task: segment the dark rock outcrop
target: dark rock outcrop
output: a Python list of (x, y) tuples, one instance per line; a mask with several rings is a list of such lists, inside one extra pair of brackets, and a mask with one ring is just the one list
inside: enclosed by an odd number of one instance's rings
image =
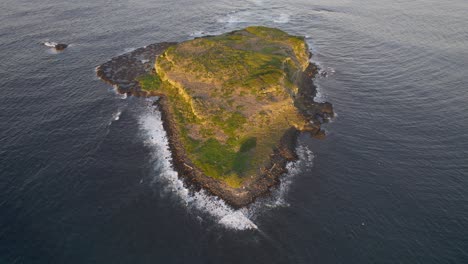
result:
[(68, 44), (58, 43), (60, 44), (56, 44), (55, 47), (56, 50), (61, 51), (67, 48), (68, 46)]

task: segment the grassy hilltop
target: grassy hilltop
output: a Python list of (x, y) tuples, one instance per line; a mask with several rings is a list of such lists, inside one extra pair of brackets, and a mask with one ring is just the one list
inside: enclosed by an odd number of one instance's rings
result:
[(258, 175), (261, 168), (265, 166), (283, 134), (291, 127), (301, 130), (307, 127), (308, 123), (295, 106), (294, 99), (298, 91), (303, 72), (308, 65), (309, 54), (307, 46), (303, 38), (289, 35), (281, 30), (264, 27), (249, 27), (244, 29), (217, 36), (200, 38), (180, 43), (167, 49), (163, 54), (158, 57), (155, 64), (156, 74), (141, 76), (139, 80), (142, 89), (154, 94), (163, 94), (168, 101), (171, 113), (181, 136), (180, 141), (193, 164), (208, 176), (218, 179), (235, 188)]

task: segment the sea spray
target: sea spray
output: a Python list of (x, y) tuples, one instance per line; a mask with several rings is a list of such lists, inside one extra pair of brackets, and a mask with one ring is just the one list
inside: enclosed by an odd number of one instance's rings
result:
[(117, 110), (117, 112), (112, 115), (113, 122), (114, 121), (118, 121), (120, 118), (120, 116), (122, 112), (119, 108), (119, 110)]
[[(316, 75), (316, 79), (324, 78), (334, 74), (335, 73), (335, 69), (333, 68), (324, 66), (321, 61), (317, 59), (317, 56), (318, 52), (314, 43), (310, 36), (306, 36), (305, 38), (310, 51), (312, 54), (312, 56), (309, 61), (310, 62), (318, 66), (319, 71)], [(319, 81), (315, 81), (314, 84), (316, 88), (316, 93), (314, 99), (315, 102), (318, 102), (323, 103), (327, 101), (327, 97), (322, 88), (320, 85)]]
[(305, 145), (299, 145), (296, 149), (296, 153), (299, 159), (293, 162), (289, 162), (285, 168), (289, 171), (281, 177), (279, 187), (273, 191), (273, 195), (272, 196), (275, 206), (289, 206), (286, 200), (286, 196), (295, 177), (301, 173), (310, 170), (313, 166), (313, 161), (315, 157), (314, 153)]
[(278, 18), (273, 19), (274, 24), (275, 23), (279, 23), (281, 24), (288, 23), (290, 21), (290, 17), (289, 14), (281, 13)]
[(316, 82), (315, 84), (316, 88), (316, 93), (314, 99), (315, 102), (319, 102), (322, 103), (326, 102), (326, 97), (323, 92), (323, 90), (320, 85)]
[(254, 24), (260, 24), (263, 22), (267, 21), (271, 23), (281, 24), (290, 23), (290, 15), (285, 13), (279, 13), (265, 12), (261, 7), (257, 10), (249, 10), (251, 9), (232, 11), (220, 16), (216, 19), (218, 23), (225, 24), (229, 27), (234, 25), (234, 29), (237, 24), (245, 23)]
[(163, 183), (164, 191), (174, 193), (182, 204), (190, 209), (207, 213), (215, 219), (221, 225), (231, 229), (241, 230), (252, 229), (257, 229), (257, 226), (247, 217), (247, 213), (244, 209), (234, 210), (223, 201), (217, 197), (208, 194), (204, 191), (193, 191), (186, 187), (178, 176), (172, 165), (172, 160), (166, 133), (163, 128), (160, 111), (149, 110), (140, 117), (140, 125), (144, 133), (145, 142), (149, 147), (153, 148), (153, 157), (156, 175), (155, 181)]
[[(153, 162), (155, 175), (154, 182), (161, 183), (162, 191), (163, 195), (169, 196), (174, 195), (180, 204), (186, 207), (196, 214), (200, 212), (203, 214), (207, 214), (219, 224), (229, 229), (238, 230), (258, 229), (257, 225), (252, 221), (260, 214), (266, 210), (270, 210), (274, 208), (289, 206), (286, 200), (286, 197), (292, 182), (297, 175), (312, 168), (314, 156), (313, 152), (306, 146), (299, 142), (296, 152), (299, 158), (298, 160), (288, 163), (287, 168), (288, 172), (281, 176), (279, 186), (273, 189), (271, 194), (267, 197), (263, 198), (259, 198), (256, 202), (244, 208), (238, 209), (234, 209), (228, 205), (221, 199), (215, 196), (209, 194), (204, 190), (194, 191), (186, 187), (173, 167), (171, 154), (166, 133), (163, 127), (160, 112), (149, 106), (145, 113), (141, 116), (139, 121), (146, 144), (153, 149)], [(198, 220), (203, 218), (197, 215)]]
[(260, 215), (269, 210), (282, 207), (289, 207), (290, 205), (287, 201), (287, 194), (289, 193), (290, 187), (296, 177), (301, 173), (309, 171), (313, 166), (313, 161), (315, 157), (314, 153), (309, 149), (309, 147), (298, 142), (298, 146), (296, 149), (296, 153), (298, 156), (298, 160), (287, 163), (286, 169), (289, 171), (280, 177), (280, 183), (278, 187), (274, 188), (269, 196), (258, 199), (257, 201), (248, 207), (250, 219), (254, 220)]
[(55, 48), (57, 44), (56, 42), (51, 42), (48, 41), (44, 42), (44, 45), (51, 48)]

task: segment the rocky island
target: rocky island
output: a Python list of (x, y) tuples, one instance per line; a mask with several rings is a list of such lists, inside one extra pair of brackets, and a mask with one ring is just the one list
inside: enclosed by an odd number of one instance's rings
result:
[(286, 163), (297, 159), (295, 152), (296, 139), (299, 132), (306, 132), (315, 137), (323, 137), (324, 133), (319, 126), (333, 115), (332, 104), (313, 102), (316, 90), (312, 80), (317, 72), (317, 66), (309, 62), (311, 54), (303, 37), (293, 36), (278, 29), (263, 27), (250, 27), (217, 36), (202, 37), (179, 43), (160, 43), (147, 46), (113, 59), (97, 68), (98, 76), (117, 87), (119, 92), (137, 96), (158, 96), (156, 104), (162, 114), (164, 128), (167, 132), (175, 168), (186, 183), (197, 188), (202, 188), (226, 201), (235, 208), (246, 206), (260, 196), (267, 194), (279, 181), (279, 177), (286, 172)]

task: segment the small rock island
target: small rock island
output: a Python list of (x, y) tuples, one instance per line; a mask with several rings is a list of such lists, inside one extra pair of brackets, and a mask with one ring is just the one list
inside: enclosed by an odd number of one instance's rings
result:
[(97, 68), (98, 76), (117, 87), (119, 92), (139, 96), (158, 96), (156, 104), (162, 114), (164, 128), (167, 132), (175, 169), (186, 182), (196, 188), (202, 188), (226, 201), (230, 205), (237, 208), (248, 205), (258, 197), (267, 194), (272, 187), (279, 183), (280, 176), (286, 172), (286, 162), (296, 160), (295, 147), (298, 132), (306, 132), (319, 139), (325, 135), (319, 126), (334, 114), (331, 104), (313, 102), (316, 91), (313, 80), (318, 68), (309, 62), (311, 54), (303, 37), (293, 36), (278, 29), (256, 26), (216, 36), (203, 37), (179, 43), (161, 43), (150, 45), (113, 59)]

